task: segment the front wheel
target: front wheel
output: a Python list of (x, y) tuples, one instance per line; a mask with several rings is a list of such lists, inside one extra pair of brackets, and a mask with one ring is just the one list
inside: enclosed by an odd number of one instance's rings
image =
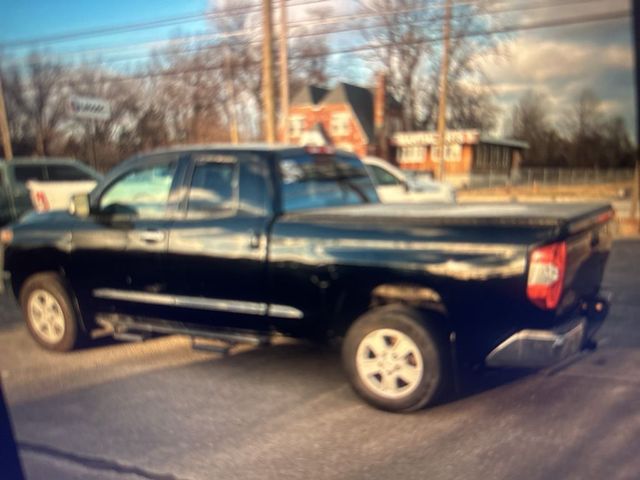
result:
[(434, 322), (423, 313), (407, 307), (392, 305), (371, 310), (359, 318), (348, 331), (343, 344), (343, 363), (351, 384), (357, 393), (369, 403), (384, 410), (402, 412), (414, 411), (434, 402), (444, 390), (451, 377), (446, 336), (441, 334)]
[(78, 318), (72, 303), (71, 294), (66, 287), (62, 277), (54, 273), (39, 273), (33, 275), (26, 280), (20, 292), (20, 303), (27, 326), (32, 336), (40, 345), (49, 350), (58, 351), (68, 351), (77, 346), (81, 338), (81, 332), (79, 327)]

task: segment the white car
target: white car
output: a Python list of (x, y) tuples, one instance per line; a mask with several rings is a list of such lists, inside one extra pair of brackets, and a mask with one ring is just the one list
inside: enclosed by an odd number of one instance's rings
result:
[(417, 175), (402, 170), (382, 159), (366, 155), (362, 160), (374, 181), (379, 198), (384, 203), (410, 203), (433, 202), (456, 203), (456, 193), (454, 187), (446, 183), (438, 182), (431, 179), (426, 175)]
[(100, 174), (85, 164), (71, 159), (46, 157), (17, 157), (10, 161), (0, 161), (0, 225), (14, 221), (27, 211), (33, 210), (40, 212), (51, 210), (67, 209), (73, 194), (89, 193), (101, 178)]

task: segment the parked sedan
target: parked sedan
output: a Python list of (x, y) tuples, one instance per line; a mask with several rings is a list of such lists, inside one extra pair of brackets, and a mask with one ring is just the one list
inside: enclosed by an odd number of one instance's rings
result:
[(378, 195), (383, 203), (410, 203), (433, 202), (456, 203), (456, 191), (451, 185), (430, 179), (426, 176), (411, 175), (386, 161), (376, 157), (367, 156), (362, 159), (370, 174), (376, 186)]
[(73, 195), (90, 192), (101, 179), (101, 175), (83, 163), (71, 159), (59, 158), (33, 157), (35, 158), (16, 158), (9, 162), (0, 161), (0, 226), (18, 219), (24, 213), (30, 210), (43, 211), (51, 210), (66, 209)]

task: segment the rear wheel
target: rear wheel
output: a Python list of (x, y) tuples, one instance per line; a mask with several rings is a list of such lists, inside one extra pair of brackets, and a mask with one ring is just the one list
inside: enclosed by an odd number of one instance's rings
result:
[(440, 334), (433, 321), (422, 312), (403, 306), (387, 306), (370, 311), (358, 319), (348, 331), (343, 344), (343, 363), (350, 381), (356, 392), (368, 402), (376, 407), (391, 411), (413, 411), (435, 402), (450, 380), (449, 356), (445, 336)]
[(77, 316), (71, 299), (72, 295), (65, 286), (63, 279), (56, 273), (40, 273), (27, 278), (20, 292), (20, 301), (26, 324), (32, 336), (40, 345), (49, 350), (60, 351), (69, 351), (78, 345), (81, 336)]

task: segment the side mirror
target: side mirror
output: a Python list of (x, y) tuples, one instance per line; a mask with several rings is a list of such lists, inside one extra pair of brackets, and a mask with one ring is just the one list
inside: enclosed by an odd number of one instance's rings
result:
[(409, 182), (403, 181), (402, 184), (406, 193), (410, 193), (412, 190), (411, 186), (410, 186)]
[(88, 194), (76, 194), (72, 196), (71, 202), (69, 206), (69, 212), (70, 214), (80, 218), (87, 218), (90, 213), (90, 203)]

